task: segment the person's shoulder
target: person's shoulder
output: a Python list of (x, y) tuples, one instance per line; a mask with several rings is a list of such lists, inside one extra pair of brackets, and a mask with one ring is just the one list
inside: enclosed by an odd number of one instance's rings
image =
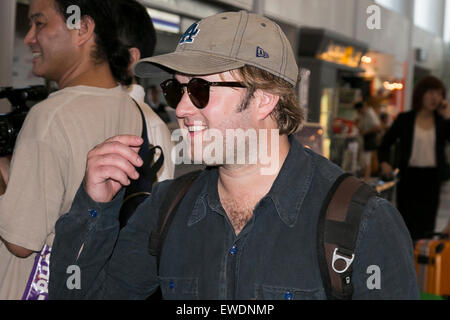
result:
[(142, 110), (146, 119), (147, 123), (150, 127), (156, 127), (165, 126), (166, 128), (166, 124), (164, 122), (148, 104), (144, 102), (140, 102), (138, 103)]
[[(369, 199), (364, 209), (360, 224), (356, 245), (355, 256), (353, 276), (353, 283), (355, 284), (354, 299), (419, 299), (416, 276), (414, 265), (413, 244), (408, 230), (400, 214), (390, 202), (385, 199), (376, 196)], [(385, 279), (391, 279), (382, 286), (376, 290), (371, 289), (367, 286), (369, 275), (369, 267), (377, 267), (378, 273), (382, 272)]]
[(367, 222), (360, 224), (364, 227), (373, 229), (371, 233), (381, 236), (380, 232), (386, 235), (392, 235), (396, 234), (398, 236), (404, 237), (404, 239), (409, 239), (409, 232), (400, 213), (391, 202), (381, 197), (377, 194), (368, 199), (363, 214), (364, 220)]
[(47, 119), (53, 115), (67, 112), (68, 109), (72, 110), (74, 105), (75, 106), (83, 107), (82, 106), (95, 104), (102, 100), (107, 99), (115, 100), (120, 99), (125, 99), (129, 96), (117, 88), (108, 89), (83, 86), (78, 86), (74, 87), (70, 87), (59, 90), (49, 95), (49, 97), (32, 107), (29, 113), (31, 117), (41, 117)]
[(409, 110), (411, 111), (407, 111), (399, 113), (396, 119), (396, 121), (402, 122), (405, 121), (410, 121), (414, 119), (416, 115), (416, 112), (413, 110)]
[(345, 173), (338, 165), (337, 165), (328, 159), (321, 155), (309, 149), (305, 148), (305, 152), (309, 153), (311, 156), (315, 166), (315, 173), (314, 171), (315, 178), (323, 182), (330, 184), (334, 183), (338, 177)]
[(400, 113), (399, 116), (402, 117), (413, 117), (418, 113), (414, 110), (408, 110), (410, 111), (405, 111)]
[(49, 95), (47, 99), (44, 100), (33, 106), (28, 114), (28, 117), (42, 118), (48, 120), (48, 118), (51, 114), (55, 114), (58, 110), (60, 108), (69, 103), (73, 100), (74, 96), (68, 91), (64, 89), (55, 92)]
[(119, 86), (112, 88), (100, 88), (88, 86), (76, 86), (74, 87), (69, 87), (61, 90), (55, 94), (55, 98), (59, 99), (66, 102), (59, 109), (66, 107), (72, 109), (87, 107), (91, 108), (92, 106), (105, 105), (111, 106), (115, 104), (119, 104), (126, 103), (132, 106), (133, 102), (129, 95)]
[(50, 94), (48, 98), (44, 100), (32, 107), (27, 115), (25, 122), (21, 131), (23, 131), (22, 135), (39, 139), (44, 139), (44, 137), (56, 132), (64, 131), (64, 127), (63, 123), (72, 122), (74, 113), (78, 115), (89, 115), (84, 111), (92, 111), (92, 107), (98, 107), (100, 102), (111, 107), (114, 103), (120, 106), (124, 103), (132, 103), (127, 94), (121, 91), (119, 87), (110, 89), (98, 88), (83, 86), (75, 86), (62, 89)]
[(46, 99), (33, 106), (30, 110), (27, 115), (21, 131), (21, 135), (36, 138), (38, 139), (43, 137), (48, 131), (50, 127), (54, 125), (55, 121), (54, 120), (57, 115), (65, 105), (71, 104), (73, 97), (62, 89), (54, 93), (53, 93)]

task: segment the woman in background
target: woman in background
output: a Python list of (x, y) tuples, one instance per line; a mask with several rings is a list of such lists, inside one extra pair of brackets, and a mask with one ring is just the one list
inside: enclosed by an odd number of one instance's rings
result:
[(432, 76), (427, 76), (418, 82), (414, 89), (412, 110), (399, 115), (385, 135), (379, 148), (379, 152), (382, 174), (389, 176), (392, 172), (392, 167), (389, 163), (391, 146), (398, 141), (399, 169), (399, 182), (397, 188), (397, 207), (402, 215), (414, 241), (425, 237), (434, 231), (437, 212), (439, 205), (440, 189), (446, 166), (445, 151), (445, 143), (450, 140), (450, 112), (448, 103), (445, 101), (446, 91), (444, 84), (438, 79)]

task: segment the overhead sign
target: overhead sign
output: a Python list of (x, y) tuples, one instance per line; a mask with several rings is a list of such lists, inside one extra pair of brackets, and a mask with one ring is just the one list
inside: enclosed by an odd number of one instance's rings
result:
[(324, 52), (317, 54), (317, 58), (323, 60), (329, 61), (335, 63), (349, 66), (355, 68), (359, 67), (363, 53), (363, 51), (358, 50), (352, 46), (345, 46), (337, 44), (330, 42), (327, 48)]
[(176, 33), (176, 34), (180, 33), (180, 23), (181, 19), (179, 15), (177, 15), (150, 8), (146, 8), (149, 14), (152, 19), (155, 29), (159, 31), (163, 31), (171, 33)]
[(328, 61), (336, 64), (343, 65), (353, 68), (359, 68), (361, 63), (361, 59), (367, 51), (367, 44), (326, 29), (303, 27), (300, 30), (298, 51), (297, 54), (302, 57), (313, 57), (317, 59)]

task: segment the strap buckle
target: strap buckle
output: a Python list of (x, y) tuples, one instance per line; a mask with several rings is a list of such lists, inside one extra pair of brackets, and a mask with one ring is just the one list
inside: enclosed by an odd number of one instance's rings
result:
[[(332, 268), (336, 273), (340, 274), (346, 272), (351, 265), (354, 259), (355, 255), (353, 253), (350, 259), (348, 256), (345, 256), (340, 253), (338, 253), (338, 248), (335, 248), (332, 259)], [(345, 268), (342, 270), (337, 270), (335, 267), (335, 262), (341, 259), (342, 261), (343, 259), (346, 264)]]

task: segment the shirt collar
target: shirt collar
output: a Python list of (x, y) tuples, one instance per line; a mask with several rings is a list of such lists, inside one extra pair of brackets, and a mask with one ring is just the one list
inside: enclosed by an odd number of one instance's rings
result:
[(145, 96), (145, 91), (143, 87), (139, 85), (135, 84), (133, 84), (125, 88), (125, 91), (135, 100), (140, 103), (144, 102)]
[(289, 141), (291, 145), (288, 155), (272, 187), (266, 197), (272, 200), (280, 218), (288, 227), (294, 227), (304, 200), (311, 186), (312, 181), (315, 168), (315, 162), (310, 150), (306, 149), (298, 142), (294, 136), (290, 136)]
[[(300, 210), (311, 185), (315, 168), (315, 163), (310, 150), (306, 149), (298, 142), (294, 136), (289, 136), (290, 149), (281, 169), (270, 190), (266, 196), (261, 201), (268, 199), (272, 201), (279, 217), (287, 226), (293, 227), (297, 221)], [(221, 214), (225, 214), (219, 198), (217, 185), (218, 181), (218, 168), (210, 168), (211, 171), (208, 179), (201, 189), (198, 196), (188, 224), (192, 225), (203, 219), (206, 215), (206, 205), (215, 212)]]

